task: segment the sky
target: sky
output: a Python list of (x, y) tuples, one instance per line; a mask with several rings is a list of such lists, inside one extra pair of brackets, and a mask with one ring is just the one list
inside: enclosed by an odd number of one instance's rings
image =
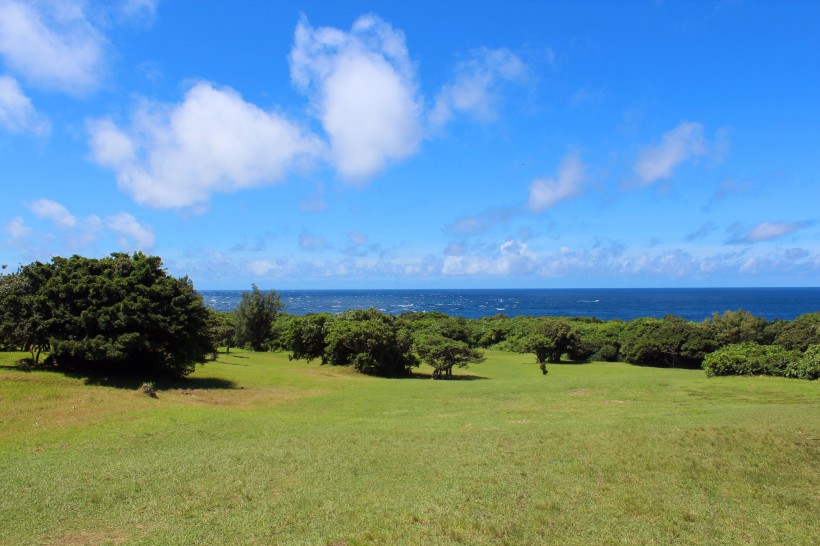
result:
[(77, 254), (93, 257), (139, 251), (160, 256), (171, 275), (189, 277), (198, 289), (265, 289), (819, 286), (820, 249), (820, 2), (804, 1), (549, 1), (298, 2), (129, 0), (0, 0), (0, 262), (11, 271), (24, 264)]

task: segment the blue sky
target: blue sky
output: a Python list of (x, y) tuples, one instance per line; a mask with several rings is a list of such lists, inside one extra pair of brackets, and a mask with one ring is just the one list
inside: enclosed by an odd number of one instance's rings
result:
[(697, 2), (242, 2), (0, 0), (0, 262), (9, 268), (58, 255), (103, 256), (116, 251), (143, 251), (161, 256), (172, 275), (189, 275), (197, 288), (318, 288), (816, 286), (820, 265), (820, 37), (820, 2)]

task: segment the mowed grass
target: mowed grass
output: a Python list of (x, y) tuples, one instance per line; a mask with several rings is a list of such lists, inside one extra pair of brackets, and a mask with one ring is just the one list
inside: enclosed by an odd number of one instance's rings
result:
[(185, 383), (159, 385), (157, 400), (137, 391), (138, 383), (88, 382), (51, 372), (26, 371), (13, 363), (24, 354), (0, 354), (0, 544), (807, 544), (820, 544), (820, 384), (777, 378), (706, 378), (702, 371), (643, 368), (620, 364), (553, 365), (544, 377), (529, 355), (488, 352), (486, 362), (458, 372), (463, 380), (385, 379), (362, 376), (346, 369), (288, 360), (285, 354), (258, 354), (236, 351), (202, 367)]

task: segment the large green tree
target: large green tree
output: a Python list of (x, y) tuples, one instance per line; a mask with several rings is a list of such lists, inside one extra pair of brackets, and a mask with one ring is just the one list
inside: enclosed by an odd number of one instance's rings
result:
[(334, 365), (351, 365), (357, 370), (363, 373), (392, 377), (408, 375), (413, 367), (419, 364), (412, 352), (412, 337), (410, 329), (395, 316), (383, 314), (373, 308), (366, 310), (356, 310), (346, 311), (329, 322), (326, 329), (324, 361)]
[(2, 331), (17, 344), (32, 350), (36, 363), (38, 351), (49, 350), (49, 362), (59, 367), (85, 370), (124, 371), (185, 376), (215, 351), (208, 330), (210, 314), (188, 278), (171, 278), (163, 268), (161, 258), (138, 253), (132, 255), (117, 253), (100, 260), (75, 256), (68, 258), (56, 257), (49, 263), (37, 262), (24, 266), (7, 281), (4, 277), (2, 295), (3, 302)]
[(241, 300), (237, 308), (234, 312), (237, 344), (242, 347), (248, 347), (256, 351), (266, 350), (269, 346), (269, 342), (271, 335), (271, 328), (278, 312), (284, 307), (279, 294), (272, 290), (264, 294), (254, 283), (251, 292), (243, 292)]

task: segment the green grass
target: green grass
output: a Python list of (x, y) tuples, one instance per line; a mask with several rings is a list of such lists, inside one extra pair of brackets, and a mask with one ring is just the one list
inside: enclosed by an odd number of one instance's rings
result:
[(200, 368), (187, 383), (159, 385), (157, 400), (137, 391), (138, 383), (96, 384), (50, 372), (28, 371), (12, 364), (25, 354), (0, 354), (0, 544), (705, 544), (819, 544), (820, 383), (767, 377), (706, 378), (702, 371), (643, 368), (621, 364), (553, 365), (544, 377), (528, 355), (489, 352), (486, 362), (459, 373), (474, 380), (382, 379), (358, 375), (347, 369), (288, 361), (286, 355), (234, 352)]

